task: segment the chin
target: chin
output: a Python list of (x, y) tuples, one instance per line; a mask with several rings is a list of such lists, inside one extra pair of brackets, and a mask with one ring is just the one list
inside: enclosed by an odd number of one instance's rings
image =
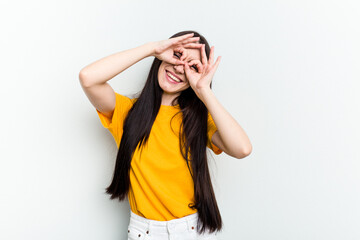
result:
[[(187, 84), (181, 83), (177, 84), (169, 82), (169, 80), (164, 76), (159, 76), (158, 78), (159, 82), (159, 86), (165, 91), (171, 93), (176, 93), (183, 90), (187, 88)], [(165, 73), (167, 72), (163, 71), (163, 75), (167, 74)]]

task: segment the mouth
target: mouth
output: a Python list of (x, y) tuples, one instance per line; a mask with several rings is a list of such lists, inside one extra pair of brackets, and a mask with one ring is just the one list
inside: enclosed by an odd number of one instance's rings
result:
[(165, 74), (167, 79), (172, 83), (179, 83), (183, 82), (182, 80), (178, 78), (175, 74), (167, 70), (165, 70), (166, 73)]

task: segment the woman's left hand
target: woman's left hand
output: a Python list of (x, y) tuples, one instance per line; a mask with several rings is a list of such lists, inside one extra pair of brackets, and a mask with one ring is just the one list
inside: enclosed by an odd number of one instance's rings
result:
[[(201, 57), (202, 63), (198, 60), (193, 60), (188, 63), (185, 61), (184, 69), (186, 77), (190, 85), (199, 98), (201, 99), (201, 91), (210, 89), (210, 84), (220, 62), (222, 56), (218, 56), (218, 57), (215, 63), (213, 63), (214, 59), (214, 46), (211, 47), (208, 61), (205, 50), (205, 44), (202, 44), (200, 51), (201, 51)], [(197, 70), (194, 69), (194, 66), (196, 66)]]

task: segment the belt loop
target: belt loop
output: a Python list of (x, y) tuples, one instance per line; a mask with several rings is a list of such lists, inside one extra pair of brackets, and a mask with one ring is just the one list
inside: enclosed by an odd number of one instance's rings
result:
[(153, 231), (152, 226), (152, 222), (150, 221), (148, 221), (146, 232), (147, 235), (151, 235), (152, 233), (152, 229)]
[(194, 231), (195, 226), (194, 225), (191, 220), (187, 219), (188, 232), (189, 231), (190, 232)]

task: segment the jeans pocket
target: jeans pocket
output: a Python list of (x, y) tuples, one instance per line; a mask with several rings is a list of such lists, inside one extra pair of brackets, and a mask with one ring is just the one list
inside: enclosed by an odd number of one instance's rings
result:
[(216, 232), (212, 233), (210, 233), (207, 231), (201, 234), (200, 233), (196, 231), (196, 227), (195, 229), (191, 231), (191, 233), (192, 239), (201, 240), (217, 240)]
[(145, 229), (138, 228), (137, 226), (129, 225), (128, 228), (128, 240), (143, 240), (148, 239), (147, 236), (148, 234)]
[(198, 235), (196, 239), (201, 240), (217, 240), (217, 236), (213, 234), (201, 234), (203, 235)]

